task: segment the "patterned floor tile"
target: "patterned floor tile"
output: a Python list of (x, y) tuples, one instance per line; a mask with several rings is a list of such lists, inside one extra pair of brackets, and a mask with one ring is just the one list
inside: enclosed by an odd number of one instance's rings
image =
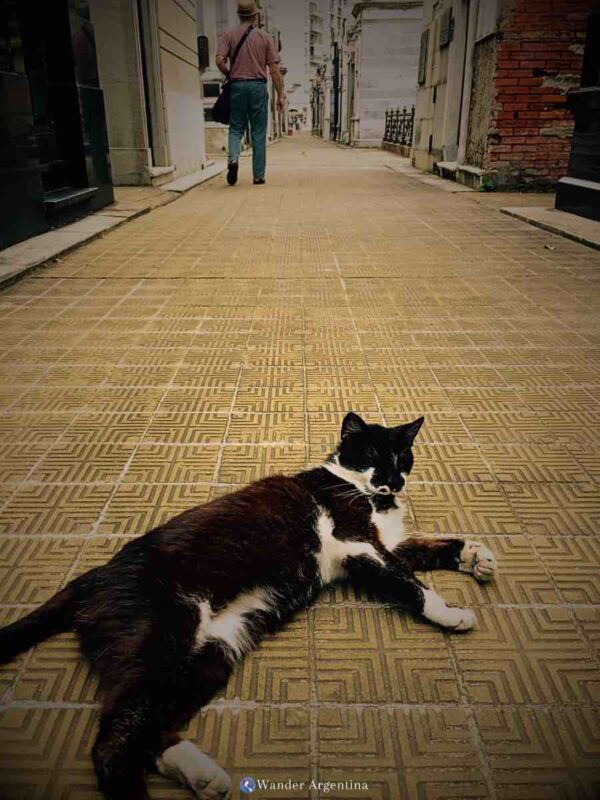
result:
[(531, 542), (541, 557), (542, 562), (562, 596), (564, 602), (578, 604), (600, 604), (600, 586), (597, 578), (600, 571), (600, 544), (595, 537), (578, 537), (534, 536)]
[(528, 533), (552, 535), (588, 534), (592, 535), (597, 533), (600, 520), (600, 494), (596, 485), (591, 483), (512, 484), (505, 484), (505, 491), (512, 507)]
[(304, 445), (251, 445), (242, 444), (235, 446), (228, 446), (223, 448), (221, 454), (220, 467), (217, 478), (220, 483), (245, 484), (266, 477), (277, 474), (291, 474), (302, 471), (306, 465), (306, 449)]
[[(548, 251), (549, 235), (498, 214), (499, 198), (441, 192), (384, 168), (391, 154), (350, 151), (296, 135), (270, 151), (270, 179), (260, 201), (243, 179), (234, 192), (239, 213), (227, 224), (232, 197), (221, 178), (102, 237), (5, 290), (0, 297), (0, 624), (12, 622), (55, 592), (69, 578), (104, 563), (137, 535), (183, 510), (276, 471), (290, 473), (322, 460), (336, 446), (344, 413), (359, 410), (369, 422), (397, 424), (425, 414), (408, 491), (409, 532), (466, 534), (491, 546), (500, 561), (496, 582), (481, 585), (464, 573), (440, 572), (419, 576), (452, 603), (474, 607), (479, 628), (461, 636), (449, 634), (401, 609), (382, 607), (370, 593), (342, 585), (324, 592), (313, 610), (298, 615), (235, 670), (227, 686), (190, 725), (189, 735), (231, 772), (235, 784), (246, 774), (273, 782), (265, 796), (278, 800), (319, 796), (363, 800), (482, 800), (594, 800), (600, 793), (597, 705), (600, 695), (600, 598), (597, 587), (600, 462), (598, 282), (600, 255), (566, 240)], [(7, 800), (98, 800), (90, 756), (96, 721), (94, 682), (71, 633), (47, 641), (0, 670), (0, 795)], [(151, 797), (176, 800), (184, 791), (158, 775), (150, 779)], [(338, 788), (349, 779), (369, 788)]]
[(479, 449), (472, 445), (464, 444), (430, 445), (420, 444), (418, 440), (413, 451), (415, 460), (410, 482), (443, 482), (447, 483), (474, 482), (488, 483), (493, 480), (493, 476)]
[(209, 496), (210, 487), (203, 485), (124, 483), (114, 493), (102, 515), (96, 533), (108, 535), (140, 535), (155, 527), (191, 507), (206, 502)]
[(492, 470), (496, 480), (509, 483), (548, 482), (584, 482), (588, 480), (588, 475), (574, 456), (565, 447), (533, 444), (528, 446), (511, 445), (481, 446), (480, 453)]
[(112, 486), (105, 484), (80, 485), (50, 484), (22, 485), (4, 506), (0, 523), (0, 534), (26, 535), (45, 534), (68, 535), (86, 534), (90, 531), (103, 509), (111, 494)]
[(523, 609), (482, 608), (477, 611), (479, 630), (477, 637), (458, 637), (452, 640), (470, 700), (475, 703), (513, 704), (532, 703), (596, 703), (600, 695), (600, 682), (597, 672), (597, 666), (569, 611), (563, 608)]
[(496, 483), (467, 484), (463, 483), (445, 484), (419, 484), (415, 482), (410, 484), (410, 497), (416, 518), (417, 529), (425, 533), (448, 533), (483, 534), (487, 533), (506, 534), (521, 533), (521, 526), (510, 504)]
[(159, 444), (142, 444), (136, 450), (128, 465), (123, 478), (124, 483), (141, 484), (150, 484), (207, 483), (213, 480), (220, 452), (220, 444), (197, 444), (181, 445)]
[(51, 798), (101, 798), (96, 789), (96, 782), (90, 755), (97, 715), (90, 709), (72, 709), (68, 710), (16, 707), (0, 709), (0, 722), (2, 745), (0, 756), (0, 794), (8, 800), (47, 800)]
[(47, 539), (33, 537), (11, 538), (0, 540), (0, 604), (38, 604), (46, 601), (61, 588), (82, 548), (83, 540), (78, 537)]

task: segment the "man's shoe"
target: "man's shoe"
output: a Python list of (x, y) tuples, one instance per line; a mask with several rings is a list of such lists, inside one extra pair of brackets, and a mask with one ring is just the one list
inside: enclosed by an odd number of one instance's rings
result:
[(238, 162), (230, 162), (228, 165), (227, 177), (227, 181), (230, 186), (236, 185), (238, 178), (238, 169), (239, 167)]
[(253, 183), (255, 185), (264, 185), (265, 183), (265, 179), (263, 178), (254, 178)]

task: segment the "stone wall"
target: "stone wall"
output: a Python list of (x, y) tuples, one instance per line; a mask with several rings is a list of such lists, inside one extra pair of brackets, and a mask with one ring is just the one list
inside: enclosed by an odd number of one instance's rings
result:
[(144, 185), (150, 182), (151, 157), (146, 117), (137, 10), (136, 5), (130, 0), (91, 0), (90, 8), (95, 30), (99, 76), (104, 95), (113, 179), (115, 185)]
[(475, 44), (473, 53), (472, 80), (472, 88), (470, 97), (469, 108), (468, 136), (466, 142), (466, 164), (484, 169), (486, 160), (489, 139), (490, 123), (494, 109), (494, 76), (496, 68), (497, 48), (497, 39), (493, 36), (489, 36)]

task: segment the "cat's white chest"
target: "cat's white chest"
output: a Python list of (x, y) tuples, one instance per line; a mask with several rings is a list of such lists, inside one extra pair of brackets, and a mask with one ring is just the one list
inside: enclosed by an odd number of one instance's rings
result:
[(378, 511), (374, 510), (371, 516), (371, 522), (376, 527), (378, 538), (382, 545), (389, 551), (395, 549), (406, 537), (404, 525), (405, 504), (397, 502), (397, 507), (384, 511)]
[(365, 542), (340, 540), (333, 535), (334, 525), (332, 518), (325, 510), (321, 510), (315, 529), (320, 541), (321, 547), (315, 555), (323, 583), (327, 584), (344, 577), (345, 571), (343, 563), (346, 558), (353, 556), (365, 556), (383, 564), (382, 559), (372, 544)]

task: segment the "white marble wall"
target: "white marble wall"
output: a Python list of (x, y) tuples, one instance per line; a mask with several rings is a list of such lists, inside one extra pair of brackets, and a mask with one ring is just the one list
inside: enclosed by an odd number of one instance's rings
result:
[(355, 50), (356, 68), (353, 136), (352, 145), (380, 147), (385, 128), (385, 112), (388, 107), (411, 106), (415, 103), (420, 38), (422, 23), (422, 5), (406, 9), (407, 3), (398, 3), (384, 8), (360, 2), (355, 31)]
[(171, 163), (175, 166), (177, 175), (186, 175), (201, 169), (206, 159), (203, 109), (198, 66), (196, 0), (158, 0), (159, 39), (163, 86), (162, 86)]

